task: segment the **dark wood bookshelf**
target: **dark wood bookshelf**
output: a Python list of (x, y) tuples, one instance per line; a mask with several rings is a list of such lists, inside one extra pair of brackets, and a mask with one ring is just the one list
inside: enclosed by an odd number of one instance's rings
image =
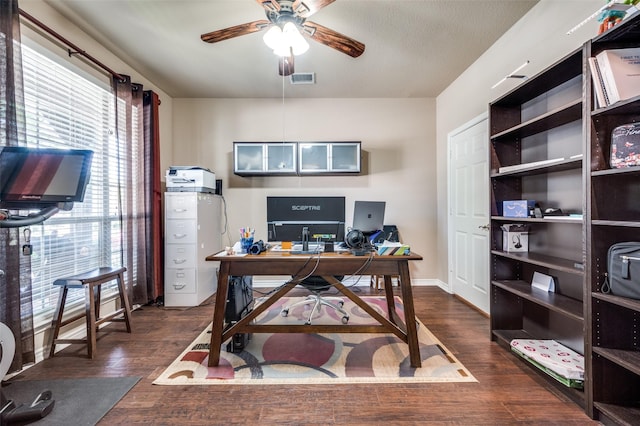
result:
[[(607, 268), (608, 248), (617, 242), (640, 241), (640, 206), (637, 199), (637, 187), (640, 176), (640, 167), (614, 168), (610, 167), (611, 131), (618, 126), (640, 121), (640, 95), (600, 108), (591, 107), (586, 125), (586, 164), (590, 164), (590, 171), (585, 174), (585, 191), (588, 195), (586, 210), (587, 259), (586, 270), (588, 293), (585, 300), (588, 315), (586, 319), (587, 345), (585, 349), (585, 361), (590, 373), (585, 392), (591, 399), (586, 413), (606, 424), (640, 425), (640, 343), (637, 338), (637, 319), (640, 314), (640, 301), (600, 292)], [(585, 44), (587, 58), (605, 50), (640, 46), (640, 12), (636, 12), (621, 23)], [(592, 80), (588, 69), (588, 82)]]
[[(512, 339), (551, 339), (567, 345), (577, 353), (584, 353), (585, 312), (584, 308), (585, 276), (584, 217), (501, 217), (503, 200), (534, 200), (544, 208), (550, 206), (561, 208), (564, 212), (583, 212), (585, 159), (583, 128), (587, 109), (583, 90), (585, 58), (582, 48), (571, 53), (489, 105), (490, 128), (491, 232), (492, 237), (490, 290), (491, 338), (508, 349)], [(530, 226), (529, 249), (524, 252), (503, 251), (501, 225), (507, 223), (522, 223)], [(581, 406), (586, 407), (587, 399), (584, 392), (566, 386), (529, 363), (523, 360), (558, 390)], [(532, 288), (530, 281), (535, 272), (561, 277), (554, 293)], [(564, 131), (574, 132), (565, 141), (554, 139), (554, 131), (562, 126)], [(540, 104), (550, 105), (546, 111), (531, 107)], [(528, 188), (545, 188), (529, 194)], [(549, 158), (539, 158), (543, 151)]]
[[(640, 204), (637, 199), (640, 167), (614, 168), (610, 167), (611, 133), (617, 126), (640, 122), (640, 95), (602, 108), (596, 108), (589, 58), (605, 50), (640, 46), (640, 12), (636, 12), (611, 29), (587, 42), (581, 47), (489, 104), (491, 208), (490, 293), (491, 339), (508, 349), (512, 339), (552, 339), (568, 345), (585, 356), (585, 389), (581, 392), (558, 386), (563, 394), (580, 404), (588, 415), (607, 424), (640, 424), (640, 343), (636, 329), (640, 311), (640, 301), (600, 292), (607, 270), (608, 248), (617, 242), (640, 241)], [(544, 208), (549, 204), (566, 212), (583, 214), (575, 219), (546, 217), (502, 217), (502, 201), (533, 200)], [(529, 225), (529, 250), (525, 252), (504, 252), (501, 227), (504, 223), (520, 223)], [(554, 293), (537, 292), (529, 283), (534, 272), (561, 277)], [(553, 139), (553, 131), (561, 126), (571, 135), (565, 141)], [(574, 84), (581, 84), (579, 100), (575, 98)], [(540, 104), (549, 105), (546, 111), (530, 108)], [(570, 145), (576, 139), (580, 145)]]

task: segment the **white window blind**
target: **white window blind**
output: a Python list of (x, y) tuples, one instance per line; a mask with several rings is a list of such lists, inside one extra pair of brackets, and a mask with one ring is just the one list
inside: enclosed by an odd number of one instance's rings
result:
[[(55, 279), (80, 273), (102, 266), (121, 266), (118, 168), (118, 153), (113, 129), (114, 117), (113, 96), (109, 91), (24, 45), (22, 45), (27, 141), (29, 147), (52, 148), (90, 149), (94, 152), (89, 183), (82, 203), (75, 203), (72, 210), (59, 212), (41, 224), (31, 227), (32, 260), (33, 312), (36, 323), (50, 321), (57, 302), (59, 289), (51, 284)], [(84, 291), (71, 291), (66, 304), (84, 302)]]

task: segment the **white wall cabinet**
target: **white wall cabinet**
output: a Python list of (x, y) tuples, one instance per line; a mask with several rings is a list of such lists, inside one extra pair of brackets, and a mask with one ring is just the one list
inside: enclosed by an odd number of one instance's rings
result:
[(192, 192), (165, 192), (165, 306), (197, 306), (216, 292), (218, 263), (205, 261), (206, 257), (222, 250), (221, 225), (222, 202), (221, 197), (213, 194)]
[(272, 142), (234, 142), (234, 173), (241, 176), (264, 175), (298, 175), (360, 173), (361, 169), (361, 142), (286, 142), (282, 143)]

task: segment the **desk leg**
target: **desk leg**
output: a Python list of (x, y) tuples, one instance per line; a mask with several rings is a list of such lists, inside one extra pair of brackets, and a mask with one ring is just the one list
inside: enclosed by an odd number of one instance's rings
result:
[(228, 289), (228, 279), (230, 266), (228, 262), (221, 262), (218, 277), (218, 285), (216, 295), (212, 326), (208, 366), (213, 367), (219, 365), (221, 345), (222, 345), (222, 337), (224, 329), (224, 319), (226, 304)]
[(394, 314), (395, 310), (395, 302), (392, 285), (391, 276), (387, 275), (383, 276), (384, 282), (384, 288), (387, 302), (388, 312), (388, 317), (391, 321), (395, 323), (395, 318)]
[(411, 366), (415, 368), (421, 367), (421, 357), (419, 349), (419, 344), (417, 335), (417, 331), (411, 284), (408, 265), (408, 261), (402, 261), (398, 264), (400, 275), (400, 283), (404, 307), (404, 311)]

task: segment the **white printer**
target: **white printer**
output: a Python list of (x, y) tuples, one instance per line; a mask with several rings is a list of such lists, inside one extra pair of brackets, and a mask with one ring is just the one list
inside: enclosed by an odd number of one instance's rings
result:
[(208, 169), (196, 166), (171, 166), (166, 172), (166, 187), (168, 192), (199, 192), (216, 193), (216, 183), (215, 174)]

